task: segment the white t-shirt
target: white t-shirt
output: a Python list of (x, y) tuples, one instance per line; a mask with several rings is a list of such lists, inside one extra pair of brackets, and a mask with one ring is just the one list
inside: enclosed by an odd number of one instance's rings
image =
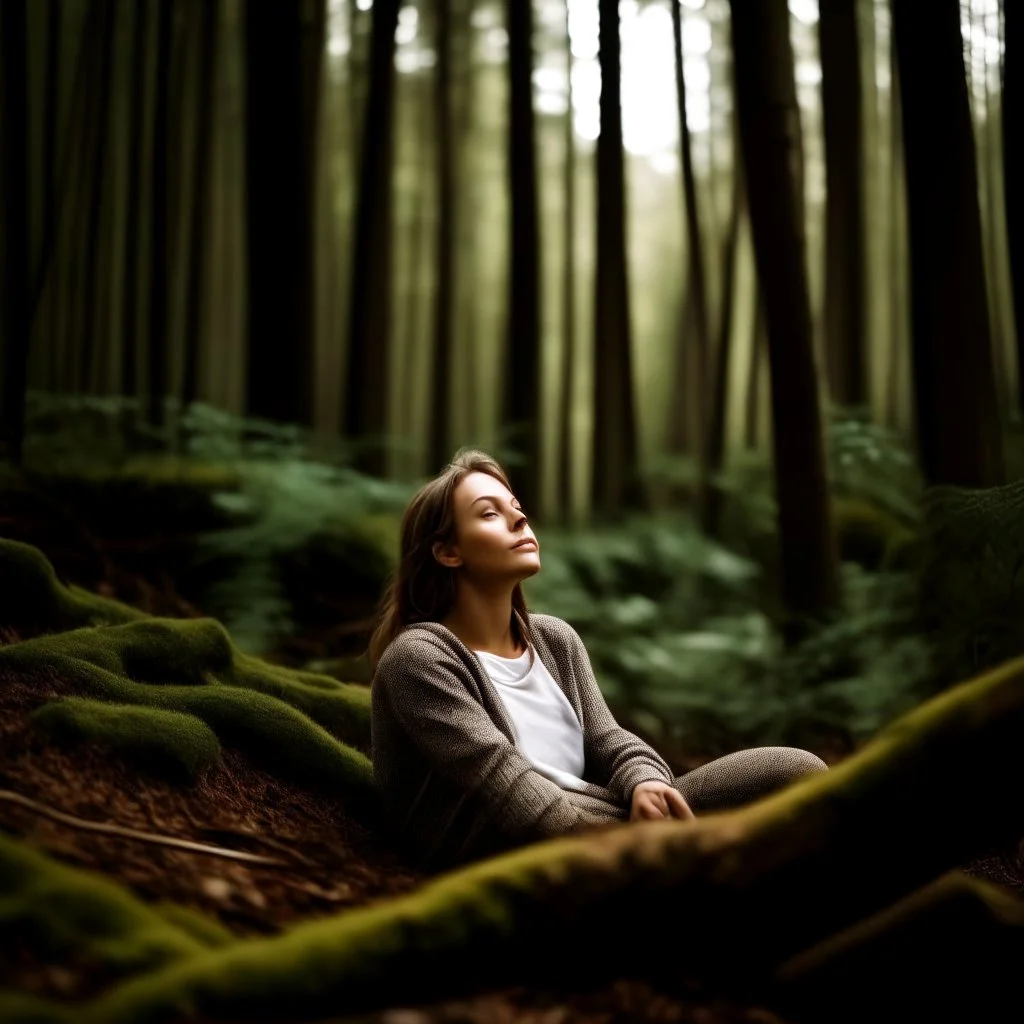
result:
[(533, 764), (537, 771), (565, 789), (582, 789), (586, 784), (582, 777), (585, 763), (582, 727), (571, 704), (540, 658), (533, 656), (530, 648), (517, 658), (508, 658), (481, 651), (474, 651), (495, 687), (513, 723), (517, 747)]

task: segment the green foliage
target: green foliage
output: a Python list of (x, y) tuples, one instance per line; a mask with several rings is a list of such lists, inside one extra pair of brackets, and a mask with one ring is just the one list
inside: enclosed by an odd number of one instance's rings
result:
[[(567, 618), (581, 633), (604, 693), (624, 718), (680, 749), (733, 748), (743, 745), (809, 741), (821, 728), (845, 730), (861, 741), (925, 695), (931, 667), (930, 648), (913, 627), (914, 579), (909, 571), (918, 506), (912, 471), (891, 434), (861, 425), (839, 426), (830, 449), (842, 485), (833, 504), (841, 551), (852, 560), (843, 566), (844, 605), (840, 613), (793, 648), (785, 647), (772, 613), (771, 585), (775, 511), (764, 461), (743, 461), (722, 476), (732, 503), (731, 548), (707, 538), (684, 514), (635, 518), (617, 526), (571, 532), (543, 531), (542, 572), (525, 587), (531, 607)], [(672, 483), (685, 482), (685, 467), (681, 464)], [(869, 466), (884, 466), (873, 479)]]
[(127, 502), (144, 517), (151, 498), (167, 505), (194, 496), (184, 516), (199, 534), (188, 571), (210, 581), (199, 602), (206, 611), (223, 621), (240, 649), (255, 654), (266, 652), (295, 628), (294, 603), (283, 578), (296, 558), (321, 561), (335, 573), (338, 590), (356, 586), (378, 594), (395, 555), (399, 517), (412, 492), (412, 486), (365, 476), (350, 466), (359, 445), (320, 439), (297, 425), (240, 417), (197, 402), (181, 410), (169, 399), (163, 427), (146, 425), (135, 401), (116, 396), (69, 396), (30, 392), (28, 421), (31, 440), (28, 457), (36, 472), (60, 478), (76, 505), (86, 494), (110, 503)]
[(81, 697), (71, 696), (42, 705), (32, 713), (32, 721), (62, 742), (88, 741), (108, 746), (131, 763), (178, 781), (194, 782), (199, 775), (220, 758), (220, 745), (214, 732), (202, 721), (194, 716), (159, 708), (109, 703)]

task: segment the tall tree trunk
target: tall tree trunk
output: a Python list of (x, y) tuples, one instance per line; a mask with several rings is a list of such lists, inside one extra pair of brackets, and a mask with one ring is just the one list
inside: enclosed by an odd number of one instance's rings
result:
[(101, 242), (103, 193), (109, 166), (109, 154), (113, 117), (111, 109), (111, 80), (116, 53), (114, 43), (117, 8), (113, 0), (104, 0), (99, 37), (95, 43), (101, 55), (93, 126), (94, 140), (88, 168), (89, 181), (86, 203), (86, 223), (84, 237), (84, 252), (91, 254), (84, 262), (82, 293), (82, 312), (78, 350), (74, 353), (80, 390), (87, 392), (93, 390), (90, 371), (96, 347), (104, 342), (98, 335), (99, 319), (97, 315)]
[(928, 483), (980, 487), (1001, 483), (1003, 470), (1001, 436), (994, 382), (989, 310), (984, 270), (975, 150), (962, 50), (958, 0), (943, 0), (932, 5), (930, 45), (921, 46), (918, 6), (906, 0), (893, 0), (893, 29), (900, 69), (910, 242), (913, 374), (919, 455)]
[(767, 332), (764, 297), (760, 287), (755, 281), (754, 314), (751, 330), (751, 339), (746, 386), (744, 421), (744, 445), (750, 451), (757, 449), (759, 437), (760, 405), (760, 382), (762, 361), (767, 343)]
[(0, 454), (20, 465), (23, 451), (26, 377), (30, 329), (30, 315), (28, 299), (29, 273), (28, 117), (27, 12), (24, 0), (5, 0), (0, 6), (0, 150), (4, 155), (0, 162)]
[(347, 382), (343, 432), (350, 441), (369, 435), (373, 446), (360, 452), (356, 461), (367, 472), (382, 474), (386, 463), (384, 443), (388, 419), (388, 357), (392, 261), (391, 256), (395, 70), (394, 59), (399, 0), (376, 0), (372, 9), (370, 76), (360, 148), (360, 168), (353, 247), (354, 254), (347, 347)]
[(509, 102), (508, 164), (510, 179), (510, 242), (508, 329), (506, 340), (504, 426), (509, 429), (509, 443), (525, 458), (525, 463), (514, 470), (515, 490), (523, 506), (537, 514), (540, 498), (540, 270), (535, 128), (532, 97), (533, 47), (533, 3), (526, 0), (507, 0), (506, 12), (508, 36)]
[(820, 7), (819, 32), (827, 195), (826, 216), (825, 346), (831, 395), (842, 406), (864, 406), (868, 398), (866, 356), (866, 276), (863, 162), (863, 112), (857, 7), (859, 0), (829, 0)]
[(708, 360), (711, 347), (705, 260), (697, 199), (691, 140), (686, 113), (687, 96), (684, 71), (682, 29), (682, 12), (680, 0), (669, 0), (673, 27), (674, 61), (682, 168), (683, 194), (686, 222), (689, 279), (685, 293), (692, 308), (680, 321), (686, 325), (678, 340), (680, 347), (692, 345), (694, 350), (681, 360), (695, 378), (685, 382), (686, 388), (677, 394), (677, 402), (691, 404), (695, 407), (683, 412), (690, 427), (688, 431), (698, 462), (697, 506), (708, 497), (707, 437), (708, 399)]
[(717, 340), (712, 356), (712, 363), (708, 386), (710, 396), (701, 479), (702, 490), (698, 502), (701, 526), (708, 535), (716, 538), (720, 531), (723, 497), (721, 488), (713, 481), (724, 465), (726, 423), (728, 407), (728, 373), (731, 349), (739, 226), (745, 195), (741, 163), (734, 161), (734, 190), (731, 214), (722, 257), (723, 271), (723, 282)]
[(452, 0), (435, 0), (435, 134), (437, 185), (437, 226), (435, 255), (437, 282), (434, 316), (433, 372), (431, 402), (429, 451), (432, 471), (440, 471), (449, 459), (449, 415), (452, 398), (454, 301), (455, 283), (455, 177), (452, 114)]
[(149, 313), (147, 348), (147, 419), (151, 424), (162, 425), (164, 421), (164, 400), (167, 392), (168, 304), (170, 253), (168, 225), (168, 168), (172, 162), (168, 144), (171, 54), (173, 6), (165, 3), (158, 6), (156, 28), (156, 80), (153, 113), (153, 140), (150, 191), (150, 240)]
[(889, 284), (890, 296), (890, 342), (886, 378), (887, 385), (886, 418), (890, 427), (898, 430), (903, 418), (903, 374), (908, 336), (907, 295), (909, 276), (907, 265), (906, 190), (905, 161), (903, 155), (902, 117), (898, 65), (895, 43), (890, 41), (890, 144), (891, 156), (890, 177), (891, 199), (888, 235)]
[(631, 507), (642, 507), (647, 503), (637, 471), (638, 453), (634, 404), (628, 274), (625, 223), (625, 185), (621, 101), (621, 79), (618, 0), (599, 0), (599, 60), (601, 73), (600, 130), (596, 148), (596, 256), (594, 323), (594, 373), (592, 490), (597, 511), (611, 516)]
[(285, 422), (312, 423), (313, 404), (313, 333), (315, 326), (315, 230), (319, 108), (326, 21), (326, 0), (292, 0), (275, 4), (245, 4), (246, 79), (246, 219), (248, 266), (248, 413)]
[(572, 77), (574, 63), (571, 45), (570, 20), (570, 5), (565, 1), (567, 108), (564, 128), (563, 215), (563, 231), (564, 243), (562, 285), (562, 325), (563, 341), (559, 422), (558, 507), (561, 520), (566, 524), (571, 520), (573, 490), (572, 437), (573, 383), (575, 360), (575, 335), (576, 331), (575, 296), (576, 262), (575, 255), (576, 149), (574, 119), (574, 96)]
[(839, 597), (838, 559), (830, 523), (830, 509), (806, 270), (804, 223), (793, 170), (794, 155), (799, 152), (799, 124), (787, 0), (764, 0), (756, 4), (731, 0), (737, 111), (758, 278), (765, 298), (771, 387), (774, 465), (781, 567), (781, 597), (784, 606), (795, 619), (817, 618), (837, 605)]
[(146, 144), (145, 116), (147, 95), (150, 4), (135, 4), (133, 11), (131, 89), (129, 107), (126, 215), (127, 219), (127, 233), (125, 251), (124, 282), (122, 290), (122, 321), (121, 386), (125, 395), (135, 397), (139, 391), (138, 368), (139, 330), (139, 265), (142, 258), (141, 241), (144, 216), (143, 181), (145, 163), (143, 155)]
[(189, 231), (190, 257), (188, 261), (188, 270), (182, 387), (182, 402), (184, 407), (198, 398), (199, 355), (210, 265), (208, 258), (213, 187), (212, 167), (213, 121), (217, 90), (217, 58), (221, 11), (220, 0), (199, 0), (195, 14), (195, 29), (198, 36), (199, 60), (196, 88), (193, 94), (194, 110), (193, 196)]
[(1019, 4), (1011, 1), (1002, 3), (1004, 43), (1001, 96), (1006, 224), (1009, 248), (1018, 368), (1018, 400), (1020, 411), (1024, 414), (1024, 194), (1020, 183), (1024, 180), (1024, 157), (1016, 131), (1024, 118), (1024, 13)]

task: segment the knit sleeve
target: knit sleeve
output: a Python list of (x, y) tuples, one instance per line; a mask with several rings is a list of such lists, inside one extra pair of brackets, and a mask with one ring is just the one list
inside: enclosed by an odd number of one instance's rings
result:
[(479, 799), (493, 826), (515, 841), (528, 842), (576, 831), (603, 822), (572, 805), (558, 785), (539, 774), (499, 729), (465, 683), (465, 667), (431, 639), (405, 634), (395, 639), (384, 652), (377, 667), (373, 686), (384, 686), (389, 707), (408, 738), (435, 771), (455, 784), (460, 790)]
[(583, 729), (585, 754), (588, 764), (593, 766), (607, 788), (619, 799), (627, 804), (631, 801), (633, 789), (642, 782), (656, 780), (672, 784), (674, 776), (667, 763), (652, 747), (617, 723), (610, 711), (596, 681), (587, 651), (577, 632), (568, 623), (563, 623), (570, 646), (570, 653), (584, 713)]

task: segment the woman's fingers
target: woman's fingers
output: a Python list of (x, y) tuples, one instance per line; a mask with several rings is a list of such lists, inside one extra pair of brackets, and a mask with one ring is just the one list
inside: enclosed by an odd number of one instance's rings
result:
[(690, 820), (695, 818), (694, 813), (680, 793), (676, 789), (668, 788), (664, 794), (668, 804), (667, 811), (672, 817), (683, 820)]

